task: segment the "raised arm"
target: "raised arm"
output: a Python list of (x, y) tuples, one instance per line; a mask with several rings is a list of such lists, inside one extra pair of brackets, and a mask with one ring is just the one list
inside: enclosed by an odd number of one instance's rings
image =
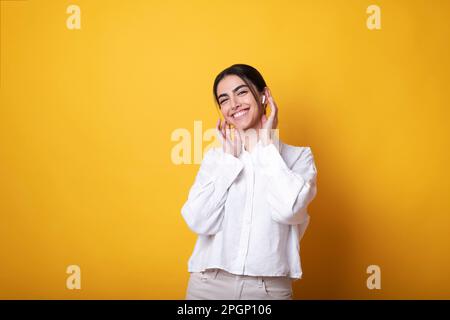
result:
[(317, 179), (317, 173), (311, 148), (307, 147), (301, 149), (291, 168), (288, 167), (274, 144), (270, 144), (265, 146), (261, 145), (258, 151), (258, 162), (262, 170), (263, 175), (268, 181), (267, 200), (271, 208), (272, 219), (279, 223), (292, 225), (304, 223), (309, 219), (307, 208), (316, 195), (317, 191), (316, 183)]

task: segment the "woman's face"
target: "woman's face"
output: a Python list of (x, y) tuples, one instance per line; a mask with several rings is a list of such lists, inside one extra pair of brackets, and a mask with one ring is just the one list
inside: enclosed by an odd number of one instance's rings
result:
[(236, 129), (246, 130), (250, 128), (258, 129), (263, 112), (259, 104), (255, 99), (250, 89), (240, 77), (235, 75), (228, 75), (220, 81), (217, 87), (217, 95), (220, 108), (225, 120), (233, 125)]

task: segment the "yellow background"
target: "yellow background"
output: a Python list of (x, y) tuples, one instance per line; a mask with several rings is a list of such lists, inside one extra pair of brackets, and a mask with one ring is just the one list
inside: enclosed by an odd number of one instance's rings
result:
[[(295, 283), (295, 298), (370, 298), (450, 298), (450, 228), (449, 111), (450, 1), (147, 1), (80, 1), (1, 1), (0, 196), (0, 298), (125, 299), (183, 299), (188, 279), (187, 265), (196, 237), (183, 221), (180, 212), (199, 165), (173, 165), (170, 152), (177, 143), (170, 140), (173, 130), (186, 127), (193, 135), (194, 121), (203, 121), (203, 130), (214, 127), (217, 117), (211, 87), (216, 74), (233, 63), (247, 63), (261, 70), (279, 107), (280, 136), (286, 143), (312, 147), (318, 171), (318, 196), (310, 206), (311, 224), (302, 241), (303, 279)], [(66, 266), (73, 264), (81, 266), (81, 290), (66, 290)], [(366, 29), (367, 7), (374, 3), (381, 7), (381, 30)], [(72, 3), (81, 7), (81, 30), (68, 30), (66, 8)], [(368, 290), (366, 268), (373, 263), (381, 268), (381, 290)]]

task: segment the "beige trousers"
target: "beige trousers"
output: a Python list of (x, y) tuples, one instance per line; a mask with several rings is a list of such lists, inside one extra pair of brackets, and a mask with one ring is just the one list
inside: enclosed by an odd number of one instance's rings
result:
[(288, 277), (265, 277), (241, 275), (235, 275), (220, 269), (208, 269), (202, 272), (191, 272), (186, 293), (186, 300), (292, 300), (292, 279)]

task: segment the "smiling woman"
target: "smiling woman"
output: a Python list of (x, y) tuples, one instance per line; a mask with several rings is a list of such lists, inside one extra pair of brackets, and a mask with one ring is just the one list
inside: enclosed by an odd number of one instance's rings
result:
[[(285, 144), (272, 135), (278, 121), (278, 108), (261, 74), (251, 66), (238, 64), (223, 70), (215, 79), (213, 89), (214, 96), (224, 120), (218, 119), (217, 132), (223, 147), (209, 149), (205, 155), (194, 183), (189, 192), (188, 198), (180, 211), (190, 229), (199, 235), (188, 265), (190, 276), (185, 299), (292, 299), (292, 281), (302, 277), (299, 250), (299, 243), (309, 223), (308, 205), (316, 195), (316, 180), (317, 172), (310, 147), (298, 147)], [(266, 101), (271, 106), (270, 116), (266, 117)]]
[[(253, 127), (259, 127), (259, 125), (262, 114), (266, 114), (265, 102), (266, 98), (263, 93), (266, 87), (266, 83), (262, 76), (255, 68), (245, 65), (235, 65), (226, 69), (219, 74), (214, 81), (213, 90), (214, 97), (226, 119), (235, 127), (244, 130)], [(241, 108), (236, 109), (237, 106)]]

